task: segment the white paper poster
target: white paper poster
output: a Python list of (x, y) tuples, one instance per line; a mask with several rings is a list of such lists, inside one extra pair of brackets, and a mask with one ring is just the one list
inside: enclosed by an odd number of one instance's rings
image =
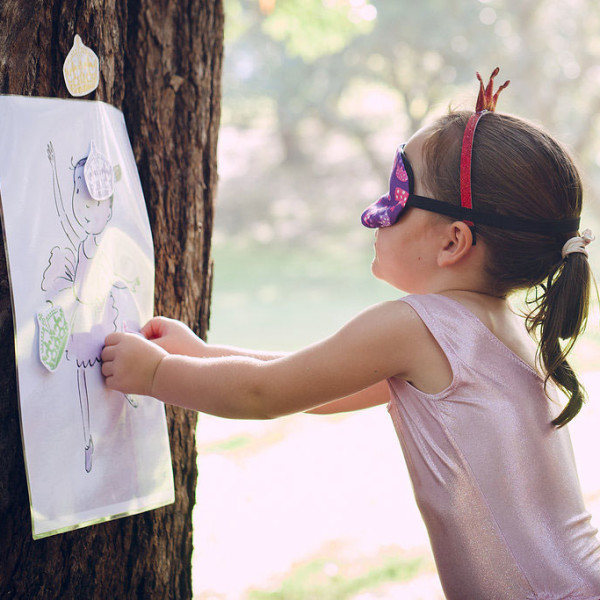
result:
[(173, 503), (174, 487), (164, 405), (152, 398), (125, 395), (106, 389), (101, 373), (100, 354), (105, 336), (112, 331), (136, 331), (153, 315), (154, 265), (152, 238), (140, 183), (122, 112), (101, 102), (9, 96), (0, 96), (0, 194), (15, 321), (15, 344), (22, 430), (34, 539)]

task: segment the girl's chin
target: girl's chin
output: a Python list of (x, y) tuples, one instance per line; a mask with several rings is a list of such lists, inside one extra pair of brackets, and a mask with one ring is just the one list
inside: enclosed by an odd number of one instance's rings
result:
[(386, 281), (382, 274), (380, 270), (378, 260), (377, 262), (377, 257), (374, 257), (374, 258), (371, 264), (371, 272), (374, 277), (382, 281)]

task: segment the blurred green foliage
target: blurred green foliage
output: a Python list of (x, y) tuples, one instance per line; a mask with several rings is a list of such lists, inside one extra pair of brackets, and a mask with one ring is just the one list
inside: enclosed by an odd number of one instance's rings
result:
[(265, 19), (262, 28), (263, 32), (274, 39), (284, 43), (286, 51), (290, 57), (298, 56), (306, 62), (311, 62), (322, 56), (342, 51), (352, 38), (370, 31), (376, 12), (373, 6), (366, 3), (353, 3), (332, 1), (325, 3), (320, 0), (304, 0), (300, 2), (293, 0), (279, 0), (275, 11)]
[[(278, 0), (274, 12), (267, 16), (261, 13), (256, 0), (226, 0), (227, 63), (225, 75), (229, 101), (237, 105), (250, 96), (269, 96), (292, 125), (313, 114), (338, 112), (343, 95), (358, 80), (383, 86), (398, 99), (412, 130), (416, 129), (440, 102), (444, 105), (475, 86), (474, 71), (490, 72), (497, 65), (501, 66), (503, 75), (513, 80), (512, 90), (503, 100), (504, 107), (539, 121), (560, 135), (564, 130), (577, 150), (587, 147), (598, 124), (600, 69), (600, 4), (594, 0), (522, 0), (517, 3), (506, 0), (424, 0), (418, 3), (403, 0)], [(367, 116), (368, 131), (374, 127)]]
[[(272, 13), (262, 14), (258, 0), (226, 0), (226, 56), (224, 76), (223, 135), (233, 127), (239, 136), (252, 130), (261, 131), (266, 145), (248, 148), (243, 167), (224, 150), (219, 164), (225, 180), (219, 208), (220, 222), (226, 232), (268, 243), (274, 240), (305, 242), (307, 234), (312, 237), (330, 228), (342, 233), (356, 227), (356, 213), (385, 187), (395, 146), (451, 105), (472, 109), (477, 93), (476, 69), (486, 78), (496, 65), (501, 67), (500, 79), (511, 78), (512, 84), (502, 96), (499, 108), (542, 124), (572, 149), (588, 176), (590, 205), (597, 205), (595, 189), (600, 180), (600, 35), (600, 4), (595, 0), (520, 0), (422, 0), (278, 0)], [(339, 214), (342, 197), (346, 215)], [(238, 147), (247, 144), (247, 139), (239, 138)], [(331, 210), (331, 203), (338, 202), (338, 210)], [(239, 172), (229, 175), (228, 167)]]

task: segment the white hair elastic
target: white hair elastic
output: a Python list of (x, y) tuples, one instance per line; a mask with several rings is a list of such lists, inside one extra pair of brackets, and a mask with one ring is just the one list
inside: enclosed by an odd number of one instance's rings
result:
[(565, 243), (562, 249), (562, 256), (564, 260), (570, 253), (581, 253), (588, 257), (588, 253), (586, 247), (588, 244), (595, 240), (595, 237), (590, 229), (587, 229), (582, 232), (581, 236), (572, 237)]

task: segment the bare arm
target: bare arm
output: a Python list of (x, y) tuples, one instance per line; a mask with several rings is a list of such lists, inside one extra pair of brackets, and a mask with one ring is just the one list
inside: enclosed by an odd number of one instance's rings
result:
[[(231, 346), (208, 344), (201, 339), (186, 325), (179, 321), (164, 317), (155, 317), (148, 322), (141, 331), (143, 335), (172, 354), (182, 355), (199, 358), (214, 358), (234, 356), (241, 356), (265, 361), (274, 360), (285, 356), (289, 353), (248, 349)], [(366, 389), (316, 408), (306, 411), (313, 414), (332, 414), (357, 410), (385, 403), (389, 400), (389, 390), (386, 382), (381, 382)]]
[(389, 401), (390, 397), (389, 387), (386, 380), (382, 380), (371, 386), (365, 389), (350, 395), (333, 401), (304, 412), (319, 415), (329, 415), (360, 410), (385, 404)]
[(287, 353), (244, 349), (231, 346), (207, 344), (199, 337), (185, 324), (175, 319), (159, 316), (152, 319), (142, 328), (141, 333), (146, 339), (150, 340), (171, 354), (200, 358), (213, 358), (229, 356), (244, 356), (264, 360), (272, 360), (283, 357)]
[[(350, 397), (394, 375), (408, 378), (415, 365), (415, 345), (423, 338), (422, 327), (417, 326), (412, 311), (405, 303), (393, 302), (378, 305), (362, 313), (329, 338), (295, 353), (271, 360), (263, 360), (236, 355), (218, 358), (196, 358), (168, 353), (163, 349), (136, 336), (124, 334), (108, 335), (103, 353), (103, 373), (108, 387), (127, 393), (148, 394), (168, 403), (227, 418), (267, 419), (314, 409), (337, 399)], [(374, 397), (380, 399), (382, 386), (378, 386)]]

